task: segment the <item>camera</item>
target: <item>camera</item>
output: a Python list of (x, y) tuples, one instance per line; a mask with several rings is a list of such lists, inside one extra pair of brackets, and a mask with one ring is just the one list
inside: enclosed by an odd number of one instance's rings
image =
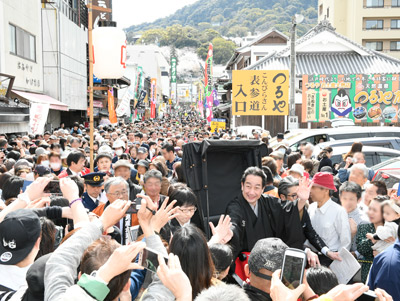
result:
[(139, 211), (141, 206), (141, 202), (142, 198), (138, 198), (134, 200), (129, 208), (126, 213), (129, 214), (135, 214)]

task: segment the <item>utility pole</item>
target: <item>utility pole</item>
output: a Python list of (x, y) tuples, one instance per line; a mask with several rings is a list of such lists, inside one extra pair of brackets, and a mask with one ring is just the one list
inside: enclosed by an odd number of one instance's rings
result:
[(90, 127), (90, 171), (93, 172), (94, 170), (94, 132), (93, 97), (93, 55), (92, 32), (93, 28), (92, 11), (92, 0), (89, 0), (88, 7), (88, 39), (89, 61), (89, 115), (90, 121), (89, 119)]
[[(89, 88), (88, 86), (89, 94), (89, 112), (90, 134), (90, 171), (93, 172), (94, 170), (94, 131), (93, 98), (93, 89), (94, 91), (93, 82), (93, 42), (92, 38), (93, 30), (93, 10), (105, 12), (111, 12), (112, 9), (95, 6), (93, 6), (92, 0), (89, 0), (87, 5), (88, 11), (88, 40), (89, 62)], [(109, 88), (103, 87), (96, 87), (96, 90), (106, 90)]]
[(289, 109), (289, 114), (288, 129), (294, 129), (298, 128), (298, 117), (296, 116), (295, 107), (296, 82), (296, 52), (295, 48), (296, 40), (296, 30), (297, 24), (300, 24), (304, 20), (304, 16), (296, 14), (292, 19), (291, 42), (290, 66), (290, 86)]

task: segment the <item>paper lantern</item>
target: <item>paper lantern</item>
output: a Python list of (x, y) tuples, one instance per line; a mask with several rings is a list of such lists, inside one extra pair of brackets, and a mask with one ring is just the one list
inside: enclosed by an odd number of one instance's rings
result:
[(126, 36), (123, 30), (116, 28), (116, 22), (102, 23), (109, 26), (101, 26), (94, 29), (92, 33), (93, 45), (93, 72), (96, 77), (100, 79), (118, 79), (124, 76), (126, 65), (125, 66), (126, 58)]

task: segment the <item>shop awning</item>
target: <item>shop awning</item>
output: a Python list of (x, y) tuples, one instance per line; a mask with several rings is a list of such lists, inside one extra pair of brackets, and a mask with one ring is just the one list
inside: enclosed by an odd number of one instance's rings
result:
[(12, 90), (12, 92), (27, 100), (31, 102), (36, 102), (40, 103), (49, 104), (50, 106), (49, 108), (53, 110), (65, 111), (69, 111), (69, 107), (68, 105), (57, 100), (49, 96), (44, 94), (40, 94), (25, 92), (18, 91), (16, 90)]

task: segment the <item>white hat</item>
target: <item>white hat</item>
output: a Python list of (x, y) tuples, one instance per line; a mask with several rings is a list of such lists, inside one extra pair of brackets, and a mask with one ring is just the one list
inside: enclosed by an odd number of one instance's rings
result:
[(70, 151), (66, 150), (64, 151), (62, 151), (61, 154), (61, 159), (67, 159), (67, 158), (70, 153)]
[(103, 153), (107, 153), (111, 155), (112, 157), (113, 153), (113, 150), (107, 145), (106, 144), (102, 145), (100, 148), (99, 146), (98, 153), (98, 154)]
[(382, 208), (384, 205), (388, 205), (398, 214), (400, 214), (400, 206), (395, 203), (395, 201), (391, 200), (387, 200), (382, 203)]
[(121, 140), (120, 139), (116, 140), (113, 144), (113, 148), (115, 149), (116, 148), (121, 148), (121, 147), (125, 149), (125, 143)]
[(287, 149), (286, 150), (290, 147), (285, 144), (286, 143), (281, 142), (279, 143), (274, 147), (274, 151), (278, 150), (278, 149), (283, 147), (283, 148)]
[(396, 190), (396, 192), (399, 188), (399, 183), (395, 183), (392, 187), (388, 189), (390, 193), (392, 190)]
[(290, 170), (289, 169), (289, 173), (291, 172), (295, 172), (301, 175), (302, 177), (304, 174), (304, 167), (302, 165), (298, 164), (293, 164)]

